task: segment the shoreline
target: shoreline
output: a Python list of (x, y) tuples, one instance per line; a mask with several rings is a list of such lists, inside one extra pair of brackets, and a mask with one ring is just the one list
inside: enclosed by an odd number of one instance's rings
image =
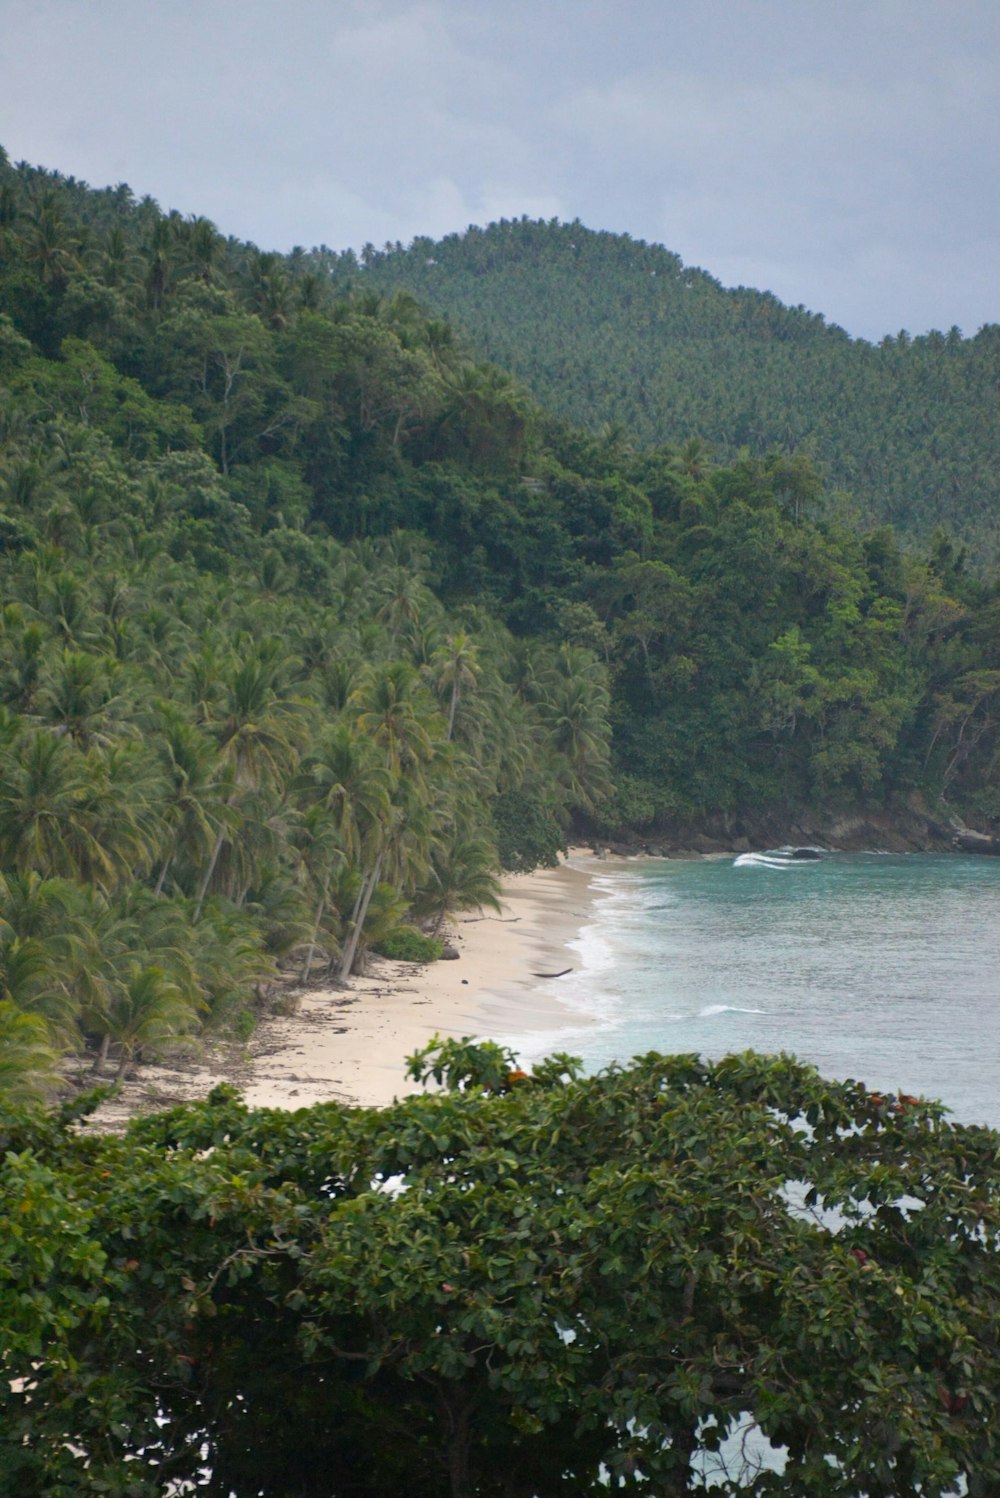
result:
[(349, 991), (315, 989), (302, 994), (296, 1014), (267, 1021), (260, 1027), (267, 1051), (255, 1058), (254, 1077), (242, 1091), (251, 1107), (298, 1107), (333, 1098), (361, 1106), (378, 1107), (423, 1088), (405, 1077), (405, 1058), (426, 1044), (436, 1032), (446, 1038), (489, 1038), (501, 1029), (493, 1022), (496, 1013), (517, 1012), (516, 1028), (527, 1031), (559, 1030), (569, 1023), (569, 1013), (555, 995), (541, 1003), (535, 991), (536, 975), (572, 965), (565, 945), (575, 937), (589, 915), (591, 873), (575, 854), (558, 867), (506, 878), (501, 897), (502, 911), (464, 912), (448, 921), (448, 937), (460, 958), (419, 965), (375, 957), (370, 975), (352, 978)]
[(595, 900), (591, 882), (603, 863), (586, 848), (576, 848), (554, 868), (504, 878), (500, 910), (462, 911), (447, 922), (447, 936), (460, 958), (421, 965), (373, 956), (369, 974), (352, 978), (349, 990), (316, 987), (289, 991), (286, 1011), (262, 1020), (247, 1043), (220, 1041), (197, 1057), (145, 1065), (92, 1118), (98, 1128), (120, 1128), (135, 1115), (205, 1098), (221, 1082), (236, 1086), (249, 1107), (295, 1109), (329, 1101), (376, 1108), (423, 1089), (405, 1076), (405, 1058), (428, 1043), (435, 1033), (452, 1038), (554, 1033), (585, 1026), (589, 1016), (543, 991), (545, 976), (574, 966), (574, 954), (566, 949), (587, 923)]

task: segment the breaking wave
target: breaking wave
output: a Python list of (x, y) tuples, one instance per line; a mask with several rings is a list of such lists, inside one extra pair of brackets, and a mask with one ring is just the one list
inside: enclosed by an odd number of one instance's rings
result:
[(732, 867), (758, 867), (783, 870), (793, 868), (807, 867), (822, 860), (822, 850), (810, 848), (806, 849), (783, 848), (761, 852), (744, 853), (735, 858)]

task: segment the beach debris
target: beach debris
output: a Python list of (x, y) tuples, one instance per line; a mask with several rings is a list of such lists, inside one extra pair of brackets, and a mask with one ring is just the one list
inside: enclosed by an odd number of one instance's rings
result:
[(572, 967), (568, 967), (557, 972), (547, 973), (549, 972), (533, 972), (531, 976), (541, 979), (551, 979), (560, 977), (568, 974), (573, 971)]

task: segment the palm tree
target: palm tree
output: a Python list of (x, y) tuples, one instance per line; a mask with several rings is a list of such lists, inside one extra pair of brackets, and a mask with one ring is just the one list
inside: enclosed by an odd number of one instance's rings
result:
[(85, 934), (79, 890), (64, 879), (42, 879), (37, 873), (19, 874), (11, 872), (0, 878), (0, 999), (14, 1003), (19, 1010), (39, 1015), (47, 1022), (49, 1038), (68, 1046), (77, 1036), (78, 1001), (73, 986), (74, 959)]
[(277, 862), (266, 863), (256, 871), (255, 882), (248, 890), (242, 905), (260, 930), (263, 949), (269, 958), (278, 959), (284, 957), (304, 940), (312, 928), (306, 908), (304, 892), (289, 870)]
[(477, 685), (480, 669), (477, 648), (468, 634), (463, 631), (457, 631), (447, 637), (445, 644), (438, 652), (432, 663), (435, 684), (439, 691), (447, 694), (448, 710), (446, 740), (451, 741), (454, 731), (456, 714), (463, 691), (473, 690)]
[(133, 963), (125, 980), (114, 993), (107, 1017), (107, 1035), (119, 1047), (119, 1061), (114, 1080), (121, 1081), (133, 1066), (137, 1055), (146, 1047), (157, 1045), (190, 1032), (195, 1027), (196, 1017), (192, 1004), (161, 967)]
[(287, 276), (283, 257), (275, 252), (262, 252), (254, 249), (250, 251), (246, 271), (249, 304), (267, 326), (276, 331), (282, 331), (288, 327), (292, 309), (293, 297), (292, 286)]
[(167, 842), (155, 889), (157, 896), (161, 893), (172, 864), (179, 856), (187, 866), (204, 864), (204, 859), (209, 856), (219, 834), (229, 821), (224, 790), (218, 778), (218, 750), (204, 732), (188, 721), (170, 705), (161, 703), (161, 716), (155, 741), (164, 783), (164, 792), (161, 807)]
[(40, 624), (29, 624), (21, 628), (8, 652), (0, 682), (0, 693), (5, 703), (24, 714), (33, 712), (41, 682), (48, 634)]
[[(294, 766), (304, 726), (305, 703), (277, 689), (275, 663), (265, 662), (259, 649), (238, 663), (225, 682), (225, 695), (222, 705), (223, 716), (215, 727), (222, 771), (228, 772), (227, 807), (233, 807), (241, 793), (258, 789), (265, 780), (281, 784)], [(226, 838), (226, 828), (221, 826), (198, 890), (194, 917), (199, 916)]]
[(386, 875), (401, 889), (413, 889), (423, 878), (449, 812), (449, 802), (434, 781), (434, 772), (453, 781), (455, 756), (443, 732), (443, 726), (416, 671), (408, 661), (392, 660), (372, 667), (351, 699), (357, 711), (356, 728), (384, 753), (385, 768), (393, 782), (391, 810), (378, 827), (373, 857), (363, 874), (342, 950), (337, 979), (344, 982), (352, 970), (370, 902), (380, 880)]
[(437, 935), (446, 917), (456, 910), (489, 908), (500, 912), (501, 885), (494, 871), (496, 852), (487, 839), (480, 835), (456, 835), (433, 854), (431, 862), (431, 877), (421, 888), (414, 900), (415, 911), (432, 921), (432, 934)]
[(277, 680), (278, 672), (274, 663), (266, 661), (259, 647), (238, 663), (225, 682), (226, 694), (222, 705), (223, 715), (215, 730), (222, 761), (232, 764), (238, 785), (256, 785), (268, 777), (279, 780), (293, 767), (304, 724), (305, 702), (281, 691)]
[(556, 681), (544, 707), (544, 718), (548, 728), (550, 745), (557, 757), (559, 780), (572, 800), (583, 807), (592, 805), (593, 796), (606, 788), (609, 732), (607, 720), (608, 694), (603, 685), (586, 677), (574, 676)]
[(48, 577), (39, 574), (39, 611), (69, 646), (79, 646), (96, 634), (90, 601), (82, 580), (73, 573), (59, 571)]
[(100, 870), (105, 877), (113, 875), (113, 866), (95, 836), (87, 801), (92, 791), (92, 768), (70, 740), (57, 738), (48, 732), (34, 731), (24, 734), (10, 751), (0, 757), (0, 865), (22, 872), (33, 870), (46, 877), (60, 876), (78, 880), (84, 871)]
[(107, 891), (150, 874), (162, 853), (167, 835), (162, 816), (162, 779), (153, 754), (140, 742), (124, 742), (111, 745), (107, 750), (92, 749), (87, 756), (87, 788), (81, 805), (92, 840), (88, 848), (81, 850), (79, 861), (80, 878)]
[(33, 1104), (46, 1100), (59, 1085), (58, 1053), (50, 1043), (48, 1027), (41, 1015), (22, 1012), (11, 1000), (0, 999), (0, 1100), (9, 1105)]
[(460, 451), (471, 464), (481, 466), (513, 466), (520, 462), (524, 450), (532, 406), (526, 391), (515, 379), (495, 366), (465, 363), (446, 376), (444, 405), (437, 424), (439, 436)]
[(357, 710), (356, 727), (384, 750), (386, 768), (396, 776), (405, 769), (407, 773), (419, 776), (421, 767), (433, 755), (434, 746), (430, 729), (434, 722), (428, 710), (429, 703), (415, 670), (406, 660), (391, 660), (369, 671), (364, 681), (352, 695), (352, 702)]
[(313, 911), (307, 948), (301, 967), (301, 979), (304, 983), (309, 977), (324, 921), (329, 911), (331, 886), (337, 873), (348, 866), (347, 855), (333, 820), (322, 803), (318, 802), (308, 808), (301, 821), (301, 858), (306, 879), (316, 901)]
[(313, 933), (304, 973), (312, 960), (320, 926), (327, 909), (332, 881), (342, 866), (359, 866), (369, 858), (389, 810), (393, 778), (377, 758), (370, 740), (356, 732), (348, 722), (340, 721), (324, 738), (304, 763), (302, 774), (294, 789), (298, 802), (305, 806), (304, 829), (307, 840), (303, 860), (318, 897), (313, 924)]
[(162, 308), (173, 268), (175, 244), (175, 231), (173, 223), (168, 219), (161, 216), (154, 221), (149, 238), (142, 248), (142, 259), (144, 267), (143, 283), (148, 307), (156, 313)]
[(260, 984), (274, 975), (274, 963), (263, 951), (253, 920), (246, 912), (210, 904), (187, 930), (192, 965), (199, 984), (201, 1002), (206, 1011), (206, 1025), (219, 1021), (236, 1007), (246, 1008), (251, 986)]
[(121, 224), (113, 223), (107, 233), (97, 259), (97, 271), (105, 286), (122, 289), (128, 288), (135, 278), (139, 262), (131, 247), (130, 242)]
[[(153, 965), (168, 981), (178, 1004), (183, 1002), (186, 1014), (195, 1015), (203, 1005), (203, 983), (193, 954), (194, 936), (185, 911), (176, 903), (159, 900), (148, 890), (133, 886), (120, 897), (109, 899), (96, 890), (89, 895), (84, 938), (75, 946), (69, 975), (79, 999), (81, 1029), (100, 1042), (93, 1070), (101, 1072), (111, 1044), (130, 1023), (135, 1001), (129, 989), (137, 970)], [(190, 1028), (186, 1017), (180, 1029)]]
[(324, 737), (317, 751), (308, 758), (295, 788), (296, 798), (306, 806), (306, 822), (316, 857), (305, 856), (318, 896), (307, 963), (311, 963), (320, 926), (329, 902), (332, 883), (341, 868), (352, 867), (358, 870), (359, 880), (337, 977), (344, 982), (351, 970), (367, 906), (382, 869), (386, 828), (391, 814), (391, 793), (396, 780), (388, 765), (381, 762), (374, 740), (342, 720)]
[(385, 600), (376, 614), (378, 621), (387, 624), (390, 630), (390, 641), (394, 646), (400, 633), (408, 633), (419, 621), (422, 608), (426, 607), (428, 596), (427, 590), (413, 571), (402, 566), (394, 566), (382, 580), (379, 588)]
[(192, 275), (207, 285), (216, 284), (219, 279), (219, 270), (224, 242), (214, 223), (206, 217), (192, 215), (177, 230), (177, 248), (180, 259), (178, 271), (179, 276)]
[(122, 669), (111, 657), (66, 648), (50, 668), (38, 694), (36, 714), (40, 721), (50, 726), (59, 734), (67, 734), (82, 748), (110, 743), (116, 728), (120, 732), (125, 699), (120, 689)]
[(37, 267), (41, 283), (47, 287), (62, 285), (78, 264), (77, 254), (78, 244), (70, 235), (63, 220), (60, 206), (54, 195), (46, 193), (30, 216), (25, 243), (26, 259)]
[(692, 436), (683, 443), (671, 461), (675, 468), (697, 482), (705, 477), (711, 465), (711, 456), (707, 443), (700, 437)]

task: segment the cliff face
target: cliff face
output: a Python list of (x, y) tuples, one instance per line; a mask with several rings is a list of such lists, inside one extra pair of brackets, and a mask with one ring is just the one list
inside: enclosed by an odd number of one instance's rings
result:
[(816, 847), (840, 851), (926, 852), (931, 851), (1000, 852), (1000, 838), (958, 829), (908, 806), (891, 811), (875, 810), (829, 813), (789, 812), (788, 816), (770, 815), (718, 816), (694, 825), (677, 825), (654, 832), (608, 841), (595, 840), (595, 846), (622, 855), (683, 856), (689, 854), (739, 853), (781, 847)]

